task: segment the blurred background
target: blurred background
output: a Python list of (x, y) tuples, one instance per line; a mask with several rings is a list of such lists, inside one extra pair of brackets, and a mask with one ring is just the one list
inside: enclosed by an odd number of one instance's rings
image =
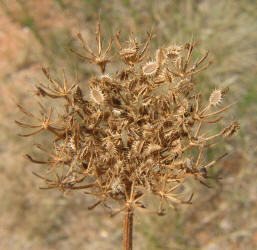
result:
[[(53, 75), (60, 76), (63, 68), (71, 78), (77, 71), (82, 85), (86, 84), (88, 77), (94, 72), (94, 68), (81, 60), (75, 55), (68, 51), (67, 46), (78, 47), (76, 33), (80, 31), (89, 44), (94, 41), (95, 27), (100, 13), (103, 31), (106, 41), (119, 29), (124, 40), (132, 30), (143, 42), (146, 37), (146, 31), (153, 29), (155, 36), (151, 45), (151, 50), (176, 43), (181, 44), (190, 41), (193, 35), (195, 40), (201, 40), (200, 51), (208, 49), (214, 64), (197, 78), (201, 92), (208, 98), (209, 93), (216, 87), (230, 87), (227, 103), (238, 102), (230, 111), (226, 113), (226, 121), (240, 120), (241, 130), (236, 137), (208, 152), (206, 160), (213, 160), (225, 151), (230, 155), (211, 170), (211, 175), (224, 177), (220, 182), (209, 182), (214, 187), (210, 190), (197, 182), (189, 181), (188, 187), (195, 193), (193, 204), (189, 206), (180, 206), (177, 211), (169, 210), (166, 216), (162, 217), (153, 215), (137, 214), (135, 219), (134, 250), (199, 249), (210, 250), (231, 249), (257, 250), (257, 102), (257, 4), (255, 0), (236, 1), (216, 0), (164, 0), (160, 1), (148, 0), (111, 0), (107, 1), (101, 0), (0, 0), (0, 147), (0, 249), (13, 250), (27, 249), (38, 250), (75, 250), (80, 249), (93, 250), (97, 249), (110, 250), (121, 249), (122, 239), (122, 216), (110, 218), (102, 206), (88, 212), (89, 201), (80, 193), (65, 198), (57, 189), (44, 191), (37, 189), (41, 182), (30, 173), (38, 168), (26, 160), (23, 155), (33, 151), (34, 136), (27, 139), (16, 136), (21, 131), (12, 120), (22, 118), (14, 103), (18, 103), (31, 108), (36, 101), (33, 91), (34, 84), (43, 79), (40, 69), (42, 65), (50, 68)], [(42, 145), (46, 139), (43, 135), (40, 142)]]

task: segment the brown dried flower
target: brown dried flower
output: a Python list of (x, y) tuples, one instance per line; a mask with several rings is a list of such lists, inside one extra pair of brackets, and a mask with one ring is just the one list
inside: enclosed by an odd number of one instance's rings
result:
[[(125, 222), (129, 224), (135, 210), (150, 212), (145, 203), (144, 196), (158, 196), (161, 202), (156, 213), (163, 215), (166, 207), (173, 207), (177, 204), (191, 204), (192, 194), (188, 200), (182, 201), (174, 191), (179, 189), (186, 177), (191, 176), (208, 186), (204, 181), (208, 177), (207, 169), (215, 164), (217, 159), (203, 165), (202, 160), (204, 152), (212, 145), (217, 142), (217, 138), (232, 136), (239, 128), (239, 124), (235, 122), (213, 135), (206, 136), (215, 129), (210, 126), (217, 123), (223, 118), (218, 115), (227, 110), (231, 105), (214, 110), (221, 102), (224, 95), (228, 90), (214, 90), (210, 96), (209, 103), (204, 107), (201, 100), (201, 95), (195, 91), (194, 75), (208, 68), (210, 62), (200, 67), (206, 60), (208, 53), (198, 60), (192, 63), (192, 54), (199, 42), (191, 42), (181, 46), (174, 45), (167, 48), (161, 48), (156, 51), (156, 61), (144, 62), (148, 51), (152, 36), (150, 32), (145, 43), (140, 49), (140, 43), (131, 35), (128, 42), (128, 46), (122, 47), (118, 31), (116, 38), (120, 58), (126, 64), (122, 70), (111, 76), (105, 73), (107, 63), (112, 63), (112, 58), (108, 56), (112, 45), (112, 39), (104, 53), (102, 47), (100, 22), (96, 31), (97, 53), (93, 52), (79, 34), (83, 47), (91, 56), (82, 55), (72, 49), (71, 50), (89, 62), (100, 67), (102, 75), (90, 78), (89, 83), (90, 91), (89, 95), (84, 95), (76, 79), (69, 87), (64, 73), (64, 86), (52, 79), (46, 69), (42, 69), (49, 82), (48, 86), (40, 83), (39, 88), (42, 99), (56, 99), (56, 105), (61, 97), (65, 102), (62, 113), (58, 114), (58, 120), (51, 120), (56, 108), (50, 108), (49, 114), (40, 103), (40, 118), (25, 110), (22, 106), (18, 106), (23, 113), (37, 123), (32, 125), (23, 122), (15, 121), (20, 127), (36, 130), (22, 136), (34, 135), (44, 130), (52, 134), (52, 152), (44, 150), (42, 146), (37, 146), (48, 158), (48, 160), (36, 160), (28, 155), (28, 159), (35, 163), (47, 165), (46, 171), (44, 176), (35, 175), (41, 178), (45, 184), (42, 189), (57, 188), (64, 192), (69, 192), (75, 190), (83, 190), (85, 195), (95, 196), (98, 200), (88, 208), (92, 209), (101, 203), (110, 210), (113, 215), (123, 212), (128, 213)], [(199, 153), (195, 156), (189, 157), (191, 150)]]

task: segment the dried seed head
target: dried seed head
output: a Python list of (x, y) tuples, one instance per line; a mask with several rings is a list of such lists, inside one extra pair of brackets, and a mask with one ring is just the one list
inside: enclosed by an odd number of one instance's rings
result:
[(240, 124), (236, 121), (234, 122), (230, 125), (226, 127), (223, 131), (223, 136), (226, 137), (231, 137), (235, 134), (236, 134), (240, 127)]
[(137, 52), (137, 48), (135, 47), (133, 48), (126, 48), (122, 49), (119, 53), (122, 57), (127, 58), (134, 56)]
[(157, 62), (153, 61), (148, 62), (144, 67), (143, 65), (142, 71), (143, 69), (143, 74), (146, 76), (152, 76), (156, 75), (159, 68), (159, 64), (158, 66)]
[[(173, 193), (186, 177), (190, 175), (200, 180), (206, 176), (202, 171), (214, 164), (212, 160), (206, 167), (202, 165), (203, 155), (209, 147), (215, 143), (216, 138), (233, 136), (239, 128), (239, 124), (235, 122), (215, 134), (204, 128), (219, 121), (223, 118), (217, 115), (227, 110), (229, 106), (215, 111), (209, 111), (212, 107), (218, 105), (229, 89), (215, 90), (211, 93), (208, 106), (202, 108), (201, 94), (194, 91), (195, 82), (193, 76), (209, 67), (209, 63), (199, 67), (207, 57), (208, 53), (198, 60), (192, 61), (192, 52), (198, 43), (192, 42), (182, 46), (173, 45), (165, 49), (161, 48), (156, 50), (154, 60), (143, 64), (138, 64), (148, 57), (149, 45), (153, 34), (149, 33), (146, 40), (142, 45), (131, 35), (124, 48), (119, 40), (119, 31), (116, 35), (116, 42), (119, 49), (120, 59), (130, 67), (121, 65), (121, 70), (111, 76), (106, 73), (106, 65), (112, 62), (112, 57), (108, 56), (111, 49), (112, 39), (104, 52), (103, 48), (99, 22), (97, 27), (96, 38), (96, 51), (92, 50), (79, 34), (78, 36), (87, 55), (75, 53), (89, 62), (99, 66), (102, 74), (89, 78), (90, 99), (85, 100), (77, 79), (69, 87), (65, 74), (63, 85), (51, 78), (47, 71), (43, 71), (51, 85), (40, 84), (37, 90), (38, 95), (54, 99), (55, 108), (59, 111), (59, 99), (64, 102), (62, 113), (55, 121), (56, 112), (50, 107), (49, 113), (41, 106), (38, 117), (19, 106), (24, 115), (33, 120), (31, 124), (15, 121), (20, 127), (33, 130), (23, 136), (35, 135), (42, 131), (55, 134), (48, 138), (54, 146), (52, 152), (41, 149), (46, 155), (45, 160), (35, 160), (28, 156), (32, 162), (47, 165), (50, 170), (42, 177), (48, 188), (57, 188), (63, 191), (77, 189), (87, 189), (86, 194), (92, 194), (98, 198), (96, 204), (89, 207), (93, 208), (102, 203), (106, 206), (116, 201), (121, 204), (120, 211), (129, 209), (143, 208), (141, 197), (153, 193), (161, 196), (160, 211), (163, 212), (163, 202), (171, 208), (173, 202), (182, 203)], [(49, 172), (53, 173), (50, 177)]]
[(179, 81), (176, 87), (180, 93), (182, 93), (186, 96), (194, 89), (194, 85), (195, 86), (190, 77), (186, 78), (185, 78)]
[(100, 88), (96, 87), (97, 88), (90, 88), (91, 91), (90, 92), (91, 99), (96, 103), (98, 104), (102, 104), (104, 102), (105, 98), (103, 93)]
[(173, 60), (180, 56), (182, 51), (183, 51), (183, 47), (181, 46), (180, 46), (175, 45), (171, 46), (165, 49), (166, 55), (166, 56), (172, 60)]
[(214, 90), (211, 94), (209, 100), (209, 102), (211, 106), (215, 106), (221, 103), (222, 101), (222, 90)]
[(122, 49), (119, 53), (121, 57), (126, 64), (133, 65), (135, 62), (136, 64), (138, 49), (138, 47), (133, 47), (131, 48), (126, 48)]
[(121, 44), (119, 36), (120, 36), (120, 32), (117, 32), (116, 35), (116, 42), (119, 48), (120, 48), (120, 52), (119, 53), (123, 61), (127, 64), (131, 66), (133, 66), (140, 62), (145, 58), (147, 54), (146, 54), (149, 48), (150, 41), (152, 37), (152, 33), (148, 33), (148, 37), (144, 45), (140, 50), (140, 45), (133, 36), (133, 33), (131, 33), (128, 44), (128, 47), (123, 48)]

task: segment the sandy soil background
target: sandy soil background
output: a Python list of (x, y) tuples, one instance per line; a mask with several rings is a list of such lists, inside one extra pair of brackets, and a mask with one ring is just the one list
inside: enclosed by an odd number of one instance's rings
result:
[[(173, 1), (165, 0), (161, 1), (145, 0), (141, 1), (129, 0), (120, 1), (82, 0), (71, 1), (65, 0), (23, 0), (0, 0), (0, 160), (0, 249), (13, 250), (30, 250), (111, 249), (121, 249), (122, 235), (122, 216), (110, 218), (105, 210), (100, 207), (92, 211), (88, 211), (89, 200), (79, 193), (67, 198), (55, 190), (42, 191), (38, 189), (40, 181), (30, 173), (36, 168), (22, 156), (34, 150), (32, 146), (35, 142), (33, 137), (24, 139), (17, 136), (20, 130), (12, 120), (22, 117), (16, 107), (16, 102), (32, 108), (35, 101), (33, 94), (33, 87), (36, 81), (43, 79), (40, 69), (42, 65), (50, 67), (52, 73), (60, 76), (63, 68), (72, 78), (77, 70), (80, 80), (86, 84), (88, 77), (95, 70), (67, 50), (67, 45), (77, 47), (76, 32), (81, 32), (90, 44), (94, 38), (94, 30), (100, 12), (104, 34), (107, 38), (119, 28), (125, 38), (131, 29), (141, 38), (145, 38), (145, 31), (153, 28), (156, 35), (150, 48), (189, 41), (193, 35), (196, 40), (201, 40), (201, 48), (209, 50), (215, 64), (199, 77), (199, 86), (204, 94), (217, 87), (230, 87), (229, 102), (238, 101), (226, 117), (227, 121), (240, 120), (241, 129), (237, 137), (227, 142), (207, 154), (206, 159), (213, 159), (225, 150), (230, 154), (213, 169), (212, 175), (220, 174), (224, 179), (219, 183), (212, 183), (213, 189), (207, 189), (202, 185), (192, 182), (187, 186), (195, 192), (193, 205), (180, 207), (177, 211), (169, 211), (165, 218), (151, 215), (138, 215), (135, 220), (134, 248), (143, 250), (172, 249), (202, 249), (206, 250), (233, 249), (252, 250), (257, 248), (257, 145), (257, 78), (256, 74), (257, 58), (257, 6), (256, 1), (177, 0)], [(42, 135), (42, 141), (47, 139)]]

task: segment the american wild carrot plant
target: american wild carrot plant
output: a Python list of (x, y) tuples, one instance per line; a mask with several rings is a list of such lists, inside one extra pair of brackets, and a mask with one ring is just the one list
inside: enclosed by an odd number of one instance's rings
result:
[[(208, 100), (204, 100), (196, 88), (195, 76), (208, 68), (211, 62), (207, 62), (208, 51), (195, 61), (191, 58), (199, 42), (192, 41), (182, 45), (174, 45), (157, 49), (154, 55), (150, 57), (149, 48), (153, 34), (148, 32), (145, 42), (139, 43), (131, 32), (127, 42), (122, 42), (118, 31), (114, 39), (110, 38), (109, 42), (104, 48), (101, 33), (100, 21), (96, 30), (96, 50), (92, 49), (79, 32), (77, 36), (82, 45), (81, 52), (70, 47), (71, 51), (86, 61), (99, 67), (100, 73), (88, 79), (89, 93), (85, 96), (77, 78), (69, 84), (64, 71), (62, 83), (53, 78), (46, 68), (42, 69), (47, 81), (36, 86), (36, 95), (41, 97), (39, 104), (39, 117), (18, 104), (21, 112), (31, 119), (31, 123), (15, 121), (19, 126), (29, 130), (20, 136), (35, 136), (43, 131), (48, 132), (51, 148), (39, 144), (35, 145), (42, 153), (42, 159), (34, 159), (31, 155), (26, 155), (31, 162), (43, 165), (44, 174), (33, 173), (46, 184), (40, 189), (58, 189), (67, 194), (80, 189), (83, 194), (96, 197), (97, 201), (88, 208), (92, 209), (101, 204), (107, 208), (113, 216), (122, 213), (124, 217), (124, 249), (132, 249), (133, 215), (138, 211), (164, 215), (167, 207), (173, 208), (178, 204), (191, 204), (193, 194), (189, 194), (187, 200), (180, 197), (181, 184), (190, 176), (209, 188), (209, 184), (205, 180), (209, 178), (208, 171), (215, 163), (226, 155), (226, 152), (218, 158), (204, 164), (203, 157), (205, 152), (212, 148), (224, 138), (233, 136), (239, 128), (239, 124), (235, 121), (225, 127), (215, 125), (222, 120), (221, 115), (233, 105), (222, 106), (223, 99), (228, 92), (228, 88), (212, 90)], [(108, 65), (119, 59), (124, 62), (121, 70), (108, 75)], [(145, 200), (146, 196), (151, 197), (159, 197), (159, 206), (154, 210), (149, 208)], [(49, 99), (53, 99), (53, 104), (47, 111), (46, 104)], [(117, 55), (111, 53), (114, 41), (116, 43)]]

